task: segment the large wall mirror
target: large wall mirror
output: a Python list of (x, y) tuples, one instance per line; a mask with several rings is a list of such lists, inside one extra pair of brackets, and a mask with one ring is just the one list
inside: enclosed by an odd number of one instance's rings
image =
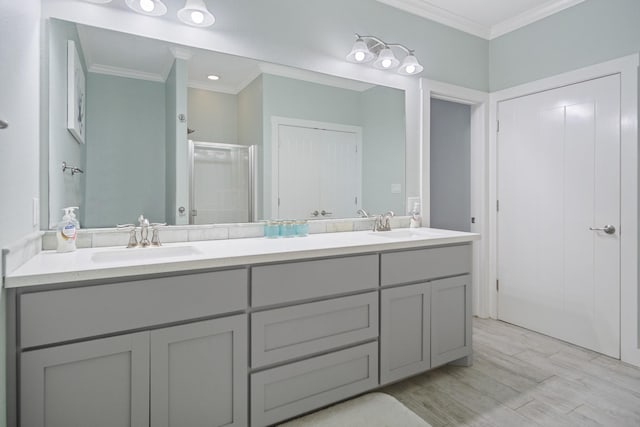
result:
[[(48, 226), (56, 225), (64, 206), (78, 206), (82, 228), (108, 227), (134, 222), (140, 213), (154, 222), (185, 224), (248, 222), (273, 218), (335, 218), (356, 217), (359, 208), (377, 214), (389, 210), (406, 211), (406, 122), (404, 90), (366, 83), (83, 25), (55, 19), (48, 20), (48, 56), (45, 106), (48, 111), (44, 154), (48, 159)], [(70, 45), (75, 49), (85, 77), (84, 108), (85, 132), (82, 143), (67, 128), (68, 73)], [(63, 171), (62, 162), (71, 167)]]

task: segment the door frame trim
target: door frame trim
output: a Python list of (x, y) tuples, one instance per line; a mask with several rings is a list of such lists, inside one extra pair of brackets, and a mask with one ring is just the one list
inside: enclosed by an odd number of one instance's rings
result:
[(487, 203), (489, 195), (488, 165), (489, 143), (489, 93), (424, 78), (420, 82), (423, 95), (423, 133), (421, 149), (420, 194), (422, 202), (423, 225), (430, 227), (430, 156), (431, 98), (469, 105), (471, 110), (470, 146), (471, 204), (471, 216), (476, 218), (476, 223), (471, 225), (470, 231), (483, 235), (481, 240), (472, 242), (473, 252), (472, 283), (472, 311), (474, 315), (485, 318), (490, 316), (490, 300), (489, 274), (490, 269), (489, 248), (490, 240), (485, 237), (490, 235), (489, 208)]
[[(620, 74), (621, 84), (621, 204), (620, 209), (621, 219), (620, 247), (621, 251), (620, 282), (620, 312), (621, 360), (640, 367), (640, 331), (638, 275), (638, 188), (638, 67), (640, 63), (640, 54), (635, 54), (627, 56), (491, 93), (490, 98), (489, 166), (488, 175), (490, 192), (489, 197), (490, 206), (495, 206), (497, 202), (497, 138), (498, 102), (615, 74)], [(494, 283), (497, 279), (497, 213), (495, 209), (490, 209), (490, 231), (489, 238), (490, 254), (489, 283)], [(497, 290), (491, 286), (489, 296), (490, 314), (492, 318), (497, 318)]]
[[(278, 218), (279, 176), (279, 125), (307, 128), (312, 128), (340, 132), (355, 133), (357, 140), (357, 144), (359, 156), (359, 163), (360, 177), (362, 170), (362, 142), (363, 129), (359, 126), (347, 125), (336, 123), (308, 120), (278, 116), (271, 116), (271, 175), (271, 192), (269, 196), (265, 195), (264, 201), (270, 200), (270, 209), (264, 209), (265, 213), (270, 212), (272, 219)], [(359, 184), (360, 192), (359, 202), (361, 201), (362, 191), (362, 177)]]

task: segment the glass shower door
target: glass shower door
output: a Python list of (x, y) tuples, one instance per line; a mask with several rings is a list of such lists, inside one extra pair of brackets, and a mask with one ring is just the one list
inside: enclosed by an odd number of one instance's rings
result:
[(191, 201), (190, 224), (203, 224), (249, 222), (254, 220), (253, 209), (254, 198), (253, 171), (255, 163), (254, 158), (255, 146), (245, 146), (228, 144), (191, 141)]

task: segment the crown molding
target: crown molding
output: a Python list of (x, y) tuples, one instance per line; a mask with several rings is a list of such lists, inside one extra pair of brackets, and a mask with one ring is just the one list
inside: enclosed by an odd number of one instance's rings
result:
[(465, 32), (485, 39), (489, 39), (491, 34), (490, 28), (480, 24), (461, 16), (430, 4), (422, 0), (377, 0), (377, 1), (413, 14)]
[(145, 72), (124, 68), (98, 64), (92, 64), (87, 66), (88, 71), (93, 73), (102, 74), (135, 79), (159, 82), (165, 82), (165, 78), (161, 74)]
[(574, 6), (585, 1), (583, 0), (554, 0), (529, 10), (521, 14), (492, 26), (490, 33), (490, 39), (493, 39), (523, 27), (537, 21), (545, 18), (566, 9)]
[(188, 49), (180, 47), (174, 46), (170, 46), (169, 49), (174, 57), (177, 59), (181, 59), (184, 60), (189, 61), (193, 55), (191, 51)]
[(489, 27), (477, 23), (464, 17), (448, 11), (433, 5), (424, 0), (376, 0), (379, 2), (405, 11), (479, 37), (489, 40), (498, 37), (542, 19), (583, 2), (585, 0), (552, 0), (542, 5), (533, 8), (523, 13)]
[(269, 63), (261, 63), (259, 66), (261, 72), (268, 74), (300, 80), (323, 85), (362, 92), (374, 87), (375, 85), (358, 81), (333, 76), (296, 68)]

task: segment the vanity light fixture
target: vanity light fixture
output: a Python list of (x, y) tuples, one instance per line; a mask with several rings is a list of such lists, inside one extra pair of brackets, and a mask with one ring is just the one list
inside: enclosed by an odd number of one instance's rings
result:
[(145, 15), (154, 16), (161, 16), (167, 13), (167, 8), (165, 4), (160, 0), (124, 0), (128, 7), (137, 12)]
[(207, 7), (203, 0), (186, 0), (184, 8), (180, 9), (177, 14), (178, 18), (184, 23), (191, 26), (200, 27), (207, 27), (213, 25), (215, 18), (207, 8)]
[(393, 69), (397, 67), (400, 63), (389, 46), (386, 45), (378, 54), (378, 56), (372, 65), (376, 68), (385, 70), (389, 69)]
[(375, 56), (373, 52), (371, 52), (365, 41), (360, 37), (358, 37), (351, 51), (347, 56), (347, 60), (351, 62), (358, 63), (365, 63), (371, 61)]
[[(374, 36), (362, 36), (356, 33), (356, 40), (351, 51), (346, 58), (349, 62), (358, 63), (365, 63), (375, 59), (372, 65), (377, 69), (388, 70), (395, 69), (400, 65), (397, 72), (404, 75), (414, 75), (419, 73), (425, 68), (418, 62), (413, 50), (409, 49), (403, 45), (398, 43), (388, 43)], [(401, 63), (391, 48), (396, 48), (403, 51), (406, 54)]]
[(106, 4), (111, 2), (113, 0), (86, 0), (86, 1), (97, 4)]

